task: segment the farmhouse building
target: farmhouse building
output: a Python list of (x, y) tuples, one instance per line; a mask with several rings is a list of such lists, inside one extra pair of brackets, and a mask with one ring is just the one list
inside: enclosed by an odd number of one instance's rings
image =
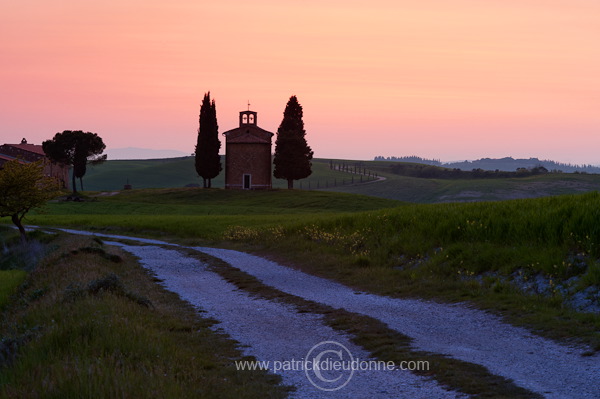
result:
[(272, 138), (274, 134), (257, 126), (257, 113), (249, 110), (240, 112), (239, 119), (239, 127), (223, 133), (226, 143), (225, 170), (225, 189), (270, 189), (272, 185), (272, 177), (271, 166), (272, 162), (271, 153)]
[(69, 174), (69, 170), (67, 166), (54, 163), (47, 158), (43, 150), (41, 145), (28, 144), (26, 138), (23, 138), (20, 144), (6, 144), (0, 145), (0, 170), (3, 164), (14, 159), (18, 159), (20, 162), (29, 163), (43, 160), (44, 164), (44, 174), (47, 176), (55, 177), (60, 183), (63, 188), (68, 188)]

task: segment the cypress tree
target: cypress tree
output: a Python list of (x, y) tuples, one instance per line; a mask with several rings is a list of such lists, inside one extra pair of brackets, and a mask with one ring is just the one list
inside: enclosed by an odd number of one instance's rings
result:
[(293, 181), (308, 177), (311, 173), (313, 153), (305, 138), (306, 133), (304, 129), (303, 114), (302, 106), (299, 104), (296, 96), (291, 96), (284, 111), (284, 117), (277, 131), (277, 138), (275, 143), (274, 166), (274, 177), (288, 180), (288, 189), (293, 189)]
[(210, 91), (204, 95), (200, 110), (198, 135), (195, 150), (195, 168), (199, 176), (203, 178), (203, 188), (211, 188), (211, 179), (217, 177), (222, 168), (219, 152), (221, 145), (218, 135), (218, 126), (217, 122), (215, 101), (210, 99)]

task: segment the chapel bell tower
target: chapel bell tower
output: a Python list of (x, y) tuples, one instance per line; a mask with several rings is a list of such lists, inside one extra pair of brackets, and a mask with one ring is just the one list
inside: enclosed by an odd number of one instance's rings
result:
[(242, 127), (245, 125), (257, 125), (257, 112), (248, 110), (249, 111), (241, 111), (239, 117), (240, 121), (239, 122), (239, 126)]

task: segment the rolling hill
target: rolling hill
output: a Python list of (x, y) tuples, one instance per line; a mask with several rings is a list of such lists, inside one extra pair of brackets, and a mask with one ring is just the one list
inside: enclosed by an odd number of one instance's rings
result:
[[(123, 189), (125, 184), (131, 184), (134, 189), (141, 188), (171, 188), (201, 185), (203, 180), (196, 174), (193, 157), (182, 157), (178, 158), (153, 159), (145, 160), (111, 160), (98, 165), (89, 165), (83, 181), (85, 190), (94, 191), (115, 191)], [(308, 189), (326, 188), (336, 185), (351, 183), (354, 178), (358, 182), (362, 179), (353, 173), (331, 170), (329, 160), (315, 159), (313, 163), (313, 173), (309, 178), (301, 180), (295, 183), (295, 188)], [(224, 170), (212, 181), (212, 187), (219, 188), (224, 187)], [(273, 179), (273, 188), (287, 188), (287, 181), (279, 179)], [(366, 181), (367, 177), (362, 178)]]
[[(366, 161), (313, 159), (313, 174), (308, 178), (295, 182), (295, 188), (301, 189), (322, 190), (360, 194), (383, 198), (420, 203), (453, 202), (468, 202), (540, 197), (554, 195), (586, 192), (600, 190), (600, 175), (590, 174), (552, 173), (524, 177), (468, 179), (437, 179), (403, 176), (392, 172), (399, 163), (390, 161)], [(120, 160), (108, 161), (100, 165), (90, 166), (84, 180), (84, 189), (92, 191), (120, 191), (128, 182), (134, 189), (143, 188), (171, 188), (200, 185), (202, 180), (196, 175), (193, 157), (144, 160)], [(366, 183), (368, 177), (353, 173), (364, 169), (380, 177), (378, 181)], [(219, 188), (224, 186), (224, 171), (213, 182), (213, 187)], [(286, 188), (286, 180), (273, 179), (273, 188)], [(337, 166), (346, 164), (348, 171), (332, 170), (330, 166), (331, 161)]]

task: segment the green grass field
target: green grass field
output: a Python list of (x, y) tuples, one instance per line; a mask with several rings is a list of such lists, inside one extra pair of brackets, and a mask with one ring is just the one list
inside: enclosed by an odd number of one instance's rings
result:
[(217, 241), (222, 240), (223, 235), (231, 226), (268, 227), (284, 224), (302, 223), (306, 219), (327, 218), (340, 213), (352, 213), (396, 206), (399, 202), (391, 200), (348, 194), (342, 194), (317, 191), (284, 190), (262, 191), (232, 191), (220, 189), (209, 189), (187, 188), (183, 189), (155, 189), (126, 191), (116, 196), (100, 197), (94, 202), (52, 202), (40, 212), (33, 212), (27, 219), (27, 223), (43, 225), (52, 225), (75, 226), (84, 228), (136, 233), (143, 232), (160, 236), (168, 236)]
[[(412, 204), (388, 199), (333, 192), (297, 190), (243, 191), (216, 189), (179, 188), (131, 190), (112, 196), (89, 197), (85, 202), (54, 201), (27, 216), (26, 223), (43, 226), (59, 226), (158, 238), (191, 245), (210, 245), (253, 252), (293, 266), (310, 273), (333, 279), (365, 291), (396, 297), (417, 297), (449, 302), (466, 302), (499, 315), (508, 321), (554, 339), (589, 345), (591, 352), (600, 350), (600, 314), (575, 311), (568, 301), (573, 294), (598, 291), (600, 283), (600, 195), (596, 192), (586, 194), (490, 202), (435, 204)], [(12, 377), (18, 386), (26, 386), (24, 377), (34, 371), (41, 352), (33, 352), (30, 364)], [(549, 285), (545, 292), (532, 292), (521, 289), (514, 281), (531, 281), (542, 279)], [(46, 278), (55, 278), (62, 291), (75, 276), (63, 277), (52, 275), (58, 269), (45, 269)], [(146, 292), (147, 286), (136, 286), (137, 276), (124, 280), (133, 292)], [(26, 295), (38, 295), (48, 283), (41, 279), (36, 288)], [(34, 315), (32, 325), (45, 320), (48, 310)], [(98, 277), (97, 273), (78, 277), (79, 285)], [(69, 262), (73, 259), (67, 252), (64, 259), (55, 257), (53, 262)], [(67, 381), (67, 375), (57, 370), (56, 381)], [(56, 366), (69, 361), (70, 354), (65, 352), (66, 360), (54, 359)], [(165, 380), (163, 390), (177, 389)], [(100, 258), (85, 264), (94, 269)], [(102, 378), (116, 378), (107, 370)], [(142, 339), (151, 341), (158, 331)], [(135, 323), (152, 323), (144, 317)], [(97, 304), (100, 314), (107, 304)], [(73, 309), (72, 314), (83, 314), (81, 309)], [(68, 314), (70, 324), (77, 321)], [(561, 290), (569, 282), (569, 291)], [(110, 345), (100, 341), (92, 345)], [(64, 311), (54, 310), (56, 317)], [(82, 302), (86, 308), (93, 303)]]

